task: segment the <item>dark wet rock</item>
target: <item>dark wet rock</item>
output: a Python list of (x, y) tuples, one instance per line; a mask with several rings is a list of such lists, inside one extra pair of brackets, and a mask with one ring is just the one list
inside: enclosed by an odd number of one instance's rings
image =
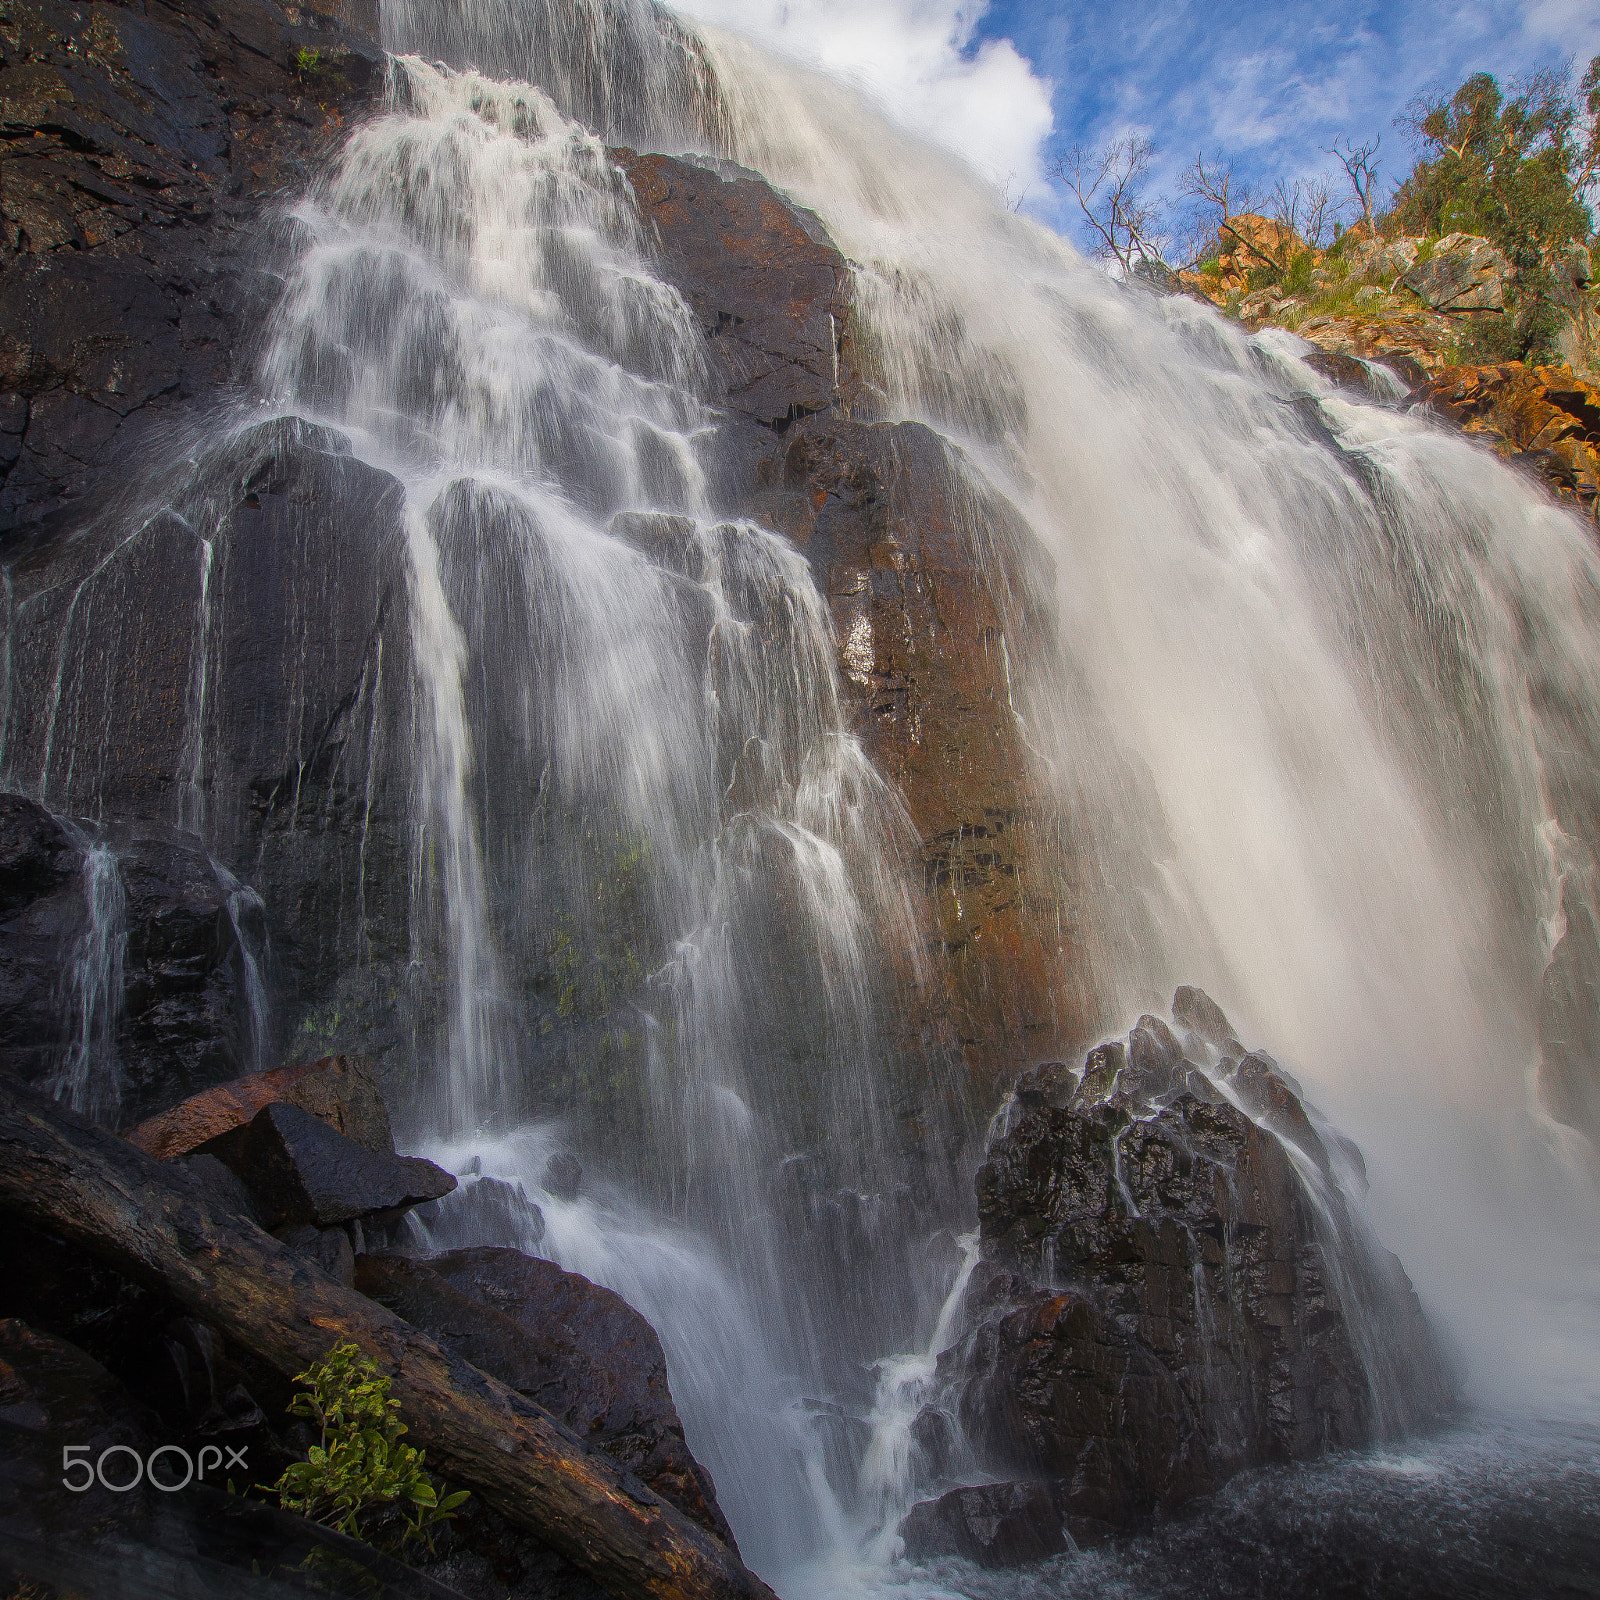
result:
[(1239, 1061), (1229, 1080), (1229, 1086), (1248, 1115), (1315, 1161), (1325, 1173), (1328, 1169), (1328, 1157), (1322, 1139), (1316, 1132), (1293, 1084), (1283, 1075), (1275, 1062), (1263, 1053), (1252, 1052)]
[(530, 1397), (730, 1546), (734, 1541), (720, 1510), (710, 1476), (689, 1451), (668, 1386), (664, 1354), (651, 1326), (618, 1296), (550, 1263), (512, 1250), (479, 1247), (416, 1261), (396, 1256), (362, 1256), (356, 1263), (356, 1287), (431, 1334), (462, 1357)]
[(275, 1234), (281, 1241), (314, 1263), (331, 1278), (348, 1287), (354, 1285), (354, 1252), (349, 1235), (343, 1227), (320, 1228), (301, 1225), (279, 1228)]
[[(1128, 1040), (1091, 1051), (1082, 1083), (1066, 1109), (1043, 1098), (1018, 1107), (977, 1177), (982, 1256), (965, 1298), (970, 1332), (940, 1360), (941, 1405), (954, 1406), (985, 1470), (1053, 1482), (1064, 1513), (1120, 1527), (1208, 1492), (1241, 1467), (1364, 1445), (1431, 1421), (1451, 1403), (1450, 1379), (1401, 1265), (1375, 1242), (1333, 1178), (1326, 1148), (1288, 1078), (1263, 1054), (1247, 1054), (1231, 1073), (1172, 1056), (1177, 1038), (1159, 1018), (1142, 1017)], [(1194, 991), (1181, 991), (1174, 1017), (1199, 1044), (1236, 1042), (1221, 1012)]]
[(135, 1121), (158, 1107), (235, 1074), (247, 1063), (251, 1036), (247, 971), (249, 925), (234, 899), (237, 886), (190, 834), (155, 822), (73, 830), (32, 801), (3, 796), (12, 873), (8, 909), (0, 913), (0, 1067), (40, 1087), (59, 1086), (78, 1030), (81, 1002), (73, 987), (90, 932), (88, 846), (103, 843), (113, 856), (118, 895), (105, 938), (116, 945), (123, 989), (112, 998), (114, 1059), (100, 1068), (119, 1085), (103, 1114), (108, 1120)]
[(247, 1124), (211, 1139), (200, 1151), (221, 1160), (245, 1183), (265, 1221), (273, 1227), (310, 1225), (321, 1229), (369, 1215), (387, 1221), (417, 1203), (437, 1199), (457, 1187), (455, 1178), (425, 1159), (379, 1154), (350, 1141), (316, 1117), (294, 1105), (277, 1103), (266, 1106)]
[(1030, 1109), (1043, 1105), (1065, 1105), (1075, 1091), (1081, 1074), (1064, 1062), (1052, 1061), (1043, 1063), (1019, 1075), (1015, 1089), (1017, 1103)]
[[(31, 547), (10, 565), (15, 601), (8, 752), (20, 769), (41, 772), (56, 811), (147, 819), (124, 827), (131, 916), (142, 889), (189, 893), (178, 880), (205, 876), (198, 862), (186, 864), (177, 820), (198, 820), (223, 873), (211, 873), (212, 912), (227, 913), (208, 934), (197, 917), (164, 919), (189, 945), (158, 952), (152, 979), (193, 977), (208, 938), (223, 968), (235, 922), (251, 945), (289, 1053), (302, 1059), (352, 1049), (382, 1055), (411, 1036), (402, 1009), (410, 1002), (407, 868), (411, 793), (404, 771), (378, 760), (380, 750), (405, 748), (410, 726), (402, 492), (397, 481), (355, 460), (343, 436), (287, 418), (247, 427), (149, 491), (167, 504), (130, 537), (116, 521)], [(154, 1052), (186, 1055), (182, 1068), (137, 1084), (125, 1114), (135, 1121), (255, 1065), (239, 1038), (214, 1049), (183, 1038), (239, 1000), (194, 983), (177, 1014), (142, 984), (136, 937), (130, 947), (128, 1020), (135, 1035), (129, 1074), (137, 1080)]]
[(1050, 1477), (1056, 1484), (1059, 1507), (1075, 1515), (1123, 1525), (1207, 1491), (1218, 1481), (1203, 1435), (1173, 1373), (1140, 1340), (1125, 1333), (1117, 1318), (1084, 1292), (1033, 1293), (981, 1326), (966, 1344), (959, 1414), (968, 1439), (994, 1469)]
[(56, 893), (75, 881), (82, 864), (82, 850), (62, 822), (35, 802), (19, 794), (0, 794), (0, 917), (8, 916)]
[[(1365, 360), (1346, 352), (1314, 348), (1303, 357), (1306, 364), (1339, 387), (1352, 390), (1370, 399), (1382, 400), (1390, 397)], [(1409, 364), (1420, 376), (1414, 381), (1407, 373), (1406, 382), (1425, 381), (1426, 373), (1413, 362)]]
[(543, 1189), (554, 1198), (569, 1201), (576, 1199), (583, 1185), (583, 1168), (577, 1158), (568, 1152), (562, 1151), (551, 1156), (545, 1166), (541, 1180)]
[(1235, 1033), (1223, 1010), (1202, 989), (1184, 984), (1175, 990), (1172, 1013), (1174, 1022), (1182, 1030), (1197, 1037), (1204, 1043), (1219, 1051), (1224, 1050)]
[(1040, 547), (1010, 507), (978, 489), (953, 447), (921, 424), (864, 422), (829, 413), (792, 426), (760, 469), (750, 512), (804, 548), (832, 614), (847, 708), (876, 767), (900, 790), (916, 828), (930, 919), (939, 936), (945, 991), (930, 1009), (926, 992), (910, 1007), (936, 1037), (960, 1050), (981, 1085), (994, 1087), (1020, 1056), (1039, 1058), (1083, 1035), (1094, 1007), (1086, 968), (1069, 961), (1064, 982), (1061, 931), (1072, 912), (1041, 886), (1069, 880), (1057, 820), (1037, 790), (1012, 704), (1010, 674), (1024, 674), (1027, 649), (1048, 650), (1054, 637), (1053, 578)]
[(266, 1105), (280, 1103), (298, 1106), (365, 1149), (381, 1154), (395, 1153), (388, 1114), (370, 1064), (357, 1057), (337, 1056), (249, 1075), (201, 1092), (125, 1131), (123, 1136), (153, 1158), (164, 1160), (184, 1155), (217, 1137), (246, 1124)]
[(916, 1561), (935, 1556), (959, 1556), (986, 1568), (1000, 1568), (1022, 1565), (1064, 1552), (1069, 1546), (1064, 1527), (1064, 1515), (1056, 1485), (1046, 1482), (1014, 1482), (960, 1488), (915, 1506), (900, 1526), (907, 1556)]
[(383, 78), (375, 17), (356, 0), (295, 7), (268, 0), (225, 0), (205, 7), (188, 0), (150, 0), (138, 6), (76, 6), (61, 0), (11, 0), (0, 45), (0, 153), (7, 175), (0, 210), (0, 438), (0, 536), (40, 532), (79, 516), (121, 484), (108, 463), (131, 462), (159, 436), (215, 402), (250, 347), (245, 334), (266, 284), (260, 252), (262, 204), (283, 187), (303, 183), (311, 160)]
[(195, 1091), (232, 1077), (251, 1063), (251, 1026), (247, 961), (255, 958), (245, 942), (253, 931), (258, 950), (262, 931), (251, 927), (232, 899), (238, 887), (192, 834), (156, 823), (113, 826), (103, 834), (115, 855), (125, 897), (124, 1020), (118, 1042), (122, 1081), (120, 1120), (130, 1123)]
[(546, 1225), (543, 1211), (528, 1195), (524, 1185), (487, 1175), (465, 1175), (446, 1208), (433, 1203), (417, 1209), (415, 1217), (427, 1226), (434, 1249), (447, 1248), (453, 1245), (474, 1243), (485, 1238), (512, 1238), (529, 1248), (538, 1246), (545, 1237)]
[(715, 398), (736, 414), (768, 426), (780, 426), (832, 406), (853, 382), (845, 339), (849, 310), (849, 266), (815, 217), (791, 204), (758, 176), (727, 163), (616, 150), (612, 152), (631, 182), (646, 226), (653, 233), (661, 272), (682, 294), (703, 330), (716, 382)]
[(82, 881), (83, 853), (59, 819), (21, 795), (0, 796), (0, 858), (4, 899), (0, 914), (0, 1067), (28, 1082), (44, 1085), (59, 1071), (69, 1040), (67, 1010), (63, 1003), (68, 962), (85, 929), (87, 917)]
[(1100, 1103), (1109, 1099), (1127, 1060), (1127, 1048), (1123, 1041), (1117, 1040), (1098, 1046), (1089, 1052), (1079, 1084), (1070, 1102), (1073, 1109)]
[(611, 533), (638, 549), (653, 561), (698, 583), (704, 576), (704, 564), (695, 521), (689, 518), (661, 513), (627, 512), (615, 515), (610, 525)]

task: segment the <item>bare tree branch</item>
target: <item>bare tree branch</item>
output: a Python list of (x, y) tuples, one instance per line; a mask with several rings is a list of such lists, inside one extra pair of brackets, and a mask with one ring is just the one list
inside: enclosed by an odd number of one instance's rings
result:
[(1145, 195), (1153, 146), (1149, 140), (1133, 133), (1094, 151), (1077, 145), (1055, 161), (1051, 174), (1073, 194), (1096, 241), (1095, 254), (1115, 260), (1125, 275), (1131, 276), (1142, 261), (1166, 265), (1159, 241), (1162, 219), (1162, 203)]
[(1379, 165), (1378, 154), (1381, 143), (1381, 134), (1357, 148), (1347, 136), (1343, 141), (1345, 148), (1341, 151), (1339, 139), (1327, 152), (1341, 163), (1362, 210), (1362, 219), (1370, 236), (1373, 230), (1374, 220), (1372, 198)]

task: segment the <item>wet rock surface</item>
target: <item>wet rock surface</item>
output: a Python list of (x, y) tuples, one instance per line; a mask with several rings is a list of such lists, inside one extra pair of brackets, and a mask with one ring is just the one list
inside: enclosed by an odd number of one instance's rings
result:
[(0, 844), (10, 865), (0, 917), (0, 1068), (36, 1085), (67, 1088), (72, 1051), (84, 1048), (86, 988), (97, 982), (88, 853), (96, 843), (108, 848), (116, 889), (102, 901), (101, 964), (121, 979), (116, 993), (105, 996), (103, 1056), (84, 1069), (110, 1083), (103, 1114), (110, 1120), (131, 1121), (198, 1088), (235, 1075), (252, 1050), (248, 973), (251, 915), (233, 899), (238, 888), (191, 834), (156, 823), (76, 827), (21, 796), (4, 796)]
[[(141, 819), (103, 829), (124, 861), (130, 919), (128, 1016), (134, 1036), (128, 1075), (152, 1058), (150, 1083), (138, 1085), (124, 1114), (135, 1121), (254, 1065), (241, 1037), (216, 1050), (174, 1044), (229, 1001), (217, 988), (177, 1010), (163, 1002), (171, 987), (232, 963), (235, 1010), (245, 998), (232, 946), (242, 929), (258, 964), (257, 978), (287, 1024), (277, 1040), (304, 1057), (355, 1044), (384, 1052), (398, 1039), (394, 1000), (410, 993), (391, 965), (404, 966), (409, 784), (376, 756), (401, 741), (409, 713), (400, 485), (354, 460), (343, 437), (290, 419), (247, 428), (171, 489), (171, 504), (131, 538), (112, 525), (45, 545), (14, 561), (13, 675), (7, 751), (16, 768), (36, 772), (55, 812)], [(207, 872), (174, 818), (200, 829), (222, 870)], [(184, 1070), (154, 1073), (156, 1052), (188, 1054)], [(152, 921), (139, 915), (145, 899), (169, 907)], [(210, 508), (220, 516), (213, 539), (199, 537)], [(170, 912), (177, 898), (194, 905), (187, 917)]]
[(439, 1198), (455, 1189), (456, 1179), (428, 1160), (376, 1152), (354, 1143), (317, 1117), (295, 1105), (275, 1102), (264, 1107), (245, 1125), (211, 1139), (196, 1153), (216, 1157), (246, 1185), (266, 1226), (325, 1229), (361, 1218), (390, 1222), (412, 1206)]
[(984, 1485), (954, 1490), (934, 1501), (918, 1504), (900, 1526), (907, 1557), (914, 1561), (940, 1555), (957, 1555), (985, 1567), (1011, 1567), (1042, 1560), (1068, 1549), (1064, 1517), (1054, 1485), (1045, 1481)]
[(1528, 467), (1553, 493), (1594, 517), (1600, 500), (1600, 387), (1563, 366), (1531, 367), (1516, 361), (1489, 367), (1453, 366), (1439, 372), (1414, 390), (1412, 398), (1481, 440), (1502, 457)]
[(73, 5), (57, 0), (9, 0), (0, 14), (0, 151), (6, 171), (0, 229), (0, 539), (36, 534), (78, 516), (116, 482), (104, 469), (116, 458), (128, 462), (195, 411), (218, 403), (220, 386), (239, 377), (252, 313), (267, 289), (255, 226), (264, 199), (305, 180), (311, 160), (383, 79), (374, 5), (352, 0), (296, 8), (264, 0)]
[(1365, 1445), (1428, 1424), (1451, 1404), (1450, 1380), (1402, 1267), (1370, 1237), (1338, 1181), (1359, 1182), (1352, 1146), (1321, 1136), (1291, 1083), (1266, 1055), (1244, 1051), (1219, 1008), (1198, 990), (1179, 990), (1173, 1020), (1144, 1016), (1126, 1039), (1096, 1048), (1079, 1075), (1047, 1067), (1025, 1077), (977, 1180), (982, 1256), (966, 1293), (970, 1332), (940, 1359), (941, 1407), (953, 1409), (984, 1468), (1052, 1483), (1076, 1538), (1127, 1525), (1211, 1491), (1243, 1467)]
[(804, 548), (833, 616), (842, 677), (856, 727), (877, 768), (900, 790), (920, 839), (920, 863), (945, 989), (940, 1018), (981, 1084), (991, 1084), (1018, 1053), (1045, 1055), (1082, 1031), (1092, 1005), (1083, 967), (1072, 958), (1075, 938), (1071, 908), (1036, 886), (1063, 881), (1068, 851), (1059, 822), (1036, 791), (1012, 702), (1012, 674), (1032, 649), (1046, 649), (1053, 636), (1049, 596), (1054, 582), (1039, 546), (1009, 508), (978, 488), (952, 447), (921, 424), (864, 422), (828, 414), (799, 423), (761, 466), (753, 511)]
[(714, 377), (713, 398), (733, 413), (769, 427), (781, 427), (807, 415), (829, 409), (855, 385), (846, 344), (850, 303), (850, 269), (816, 217), (787, 201), (759, 176), (725, 161), (644, 154), (619, 149), (612, 152), (633, 187), (642, 217), (653, 236), (660, 273), (681, 292), (704, 332)]
[(523, 1392), (731, 1547), (734, 1539), (720, 1510), (711, 1478), (690, 1452), (668, 1387), (665, 1357), (653, 1328), (619, 1296), (551, 1263), (507, 1249), (477, 1247), (415, 1261), (396, 1256), (362, 1256), (356, 1264), (355, 1287), (431, 1333), (467, 1361)]

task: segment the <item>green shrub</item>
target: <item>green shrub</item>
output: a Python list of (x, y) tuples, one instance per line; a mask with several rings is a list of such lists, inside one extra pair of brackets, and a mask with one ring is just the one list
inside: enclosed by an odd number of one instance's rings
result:
[(419, 1539), (432, 1546), (432, 1528), (469, 1498), (466, 1490), (443, 1494), (424, 1471), (425, 1453), (398, 1441), (408, 1430), (399, 1418), (399, 1403), (389, 1396), (390, 1383), (352, 1342), (335, 1346), (325, 1360), (295, 1377), (304, 1390), (289, 1404), (289, 1413), (313, 1421), (320, 1430), (319, 1442), (311, 1447), (306, 1461), (290, 1465), (269, 1492), (277, 1492), (281, 1507), (397, 1554)]
[(1284, 276), (1282, 286), (1286, 293), (1292, 295), (1305, 295), (1310, 289), (1314, 260), (1313, 253), (1308, 250), (1297, 254), (1291, 262), (1288, 271)]

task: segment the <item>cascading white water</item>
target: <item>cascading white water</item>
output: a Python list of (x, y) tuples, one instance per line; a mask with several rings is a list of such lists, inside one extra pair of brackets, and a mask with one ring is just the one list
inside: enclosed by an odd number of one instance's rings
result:
[(66, 1008), (69, 1044), (53, 1094), (98, 1123), (113, 1123), (123, 1090), (117, 1039), (123, 1004), (123, 972), (127, 941), (125, 894), (116, 855), (107, 844), (84, 841), (82, 876), (85, 923), (67, 964)]
[[(907, 817), (844, 724), (829, 616), (802, 554), (754, 522), (716, 520), (701, 456), (711, 437), (700, 337), (679, 295), (652, 276), (627, 186), (597, 137), (562, 115), (542, 90), (403, 57), (394, 62), (391, 113), (357, 130), (328, 179), (296, 212), (302, 235), (264, 370), (274, 403), (348, 431), (358, 453), (406, 485), (417, 791), (413, 966), (436, 976), (441, 1021), (435, 1079), (410, 1113), (415, 1136), (442, 1159), (537, 1194), (549, 1228), (539, 1249), (619, 1291), (660, 1330), (693, 1446), (711, 1468), (753, 1564), (778, 1572), (854, 1536), (830, 1482), (810, 1402), (883, 1340), (914, 1337), (919, 1306), (900, 1253), (892, 1045), (882, 1032), (884, 994), (921, 979), (920, 928), (904, 865), (916, 842)], [(551, 1086), (532, 1067), (538, 1015), (581, 1018), (593, 983), (632, 997), (646, 1045), (604, 1085)], [(548, 1144), (525, 1120), (552, 1102), (566, 1110), (598, 1199), (559, 1200), (540, 1188)], [(803, 1211), (815, 1185), (850, 1201), (856, 1259)], [(533, 1243), (515, 1204), (474, 1223), (477, 1242)], [(549, 972), (542, 1011), (526, 993), (530, 968)]]
[(853, 95), (719, 35), (709, 45), (734, 154), (820, 214), (858, 268), (858, 301), (889, 413), (926, 419), (960, 439), (979, 476), (1008, 494), (1055, 559), (1065, 661), (1032, 663), (1021, 690), (1030, 740), (1113, 892), (1092, 908), (1109, 1026), (1194, 974), (1292, 1064), (1327, 1110), (1367, 1151), (1379, 1221), (1464, 1349), (1478, 1398), (1592, 1411), (1600, 1307), (1592, 1149), (1553, 1123), (1531, 1087), (1539, 1062), (1538, 1003), (1555, 882), (1548, 840), (1592, 828), (1600, 725), (1600, 557), (1579, 521), (1481, 450), (1423, 419), (1347, 398), (1303, 365), (1289, 336), (1246, 337), (1204, 308), (1113, 285), (1047, 231), (1012, 215), (952, 161), (895, 133)]
[[(900, 1222), (850, 1272), (777, 1214), (772, 1173), (803, 1174), (823, 1150), (865, 1218), (885, 1214), (897, 1152), (876, 1010), (896, 973), (915, 972), (916, 920), (900, 869), (907, 824), (843, 725), (826, 614), (801, 558), (772, 532), (715, 516), (699, 338), (679, 297), (654, 277), (624, 181), (596, 133), (698, 148), (755, 167), (822, 216), (856, 262), (859, 331), (886, 414), (927, 420), (960, 443), (977, 489), (1009, 498), (1056, 561), (1064, 657), (1016, 659), (1014, 708), (1109, 894), (1084, 912), (1108, 1029), (1184, 980), (1200, 980), (1285, 1057), (1369, 1153), (1380, 1220), (1470, 1356), (1478, 1395), (1548, 1404), (1593, 1404), (1595, 1197), (1527, 1096), (1561, 838), (1583, 834), (1596, 744), (1590, 712), (1557, 741), (1550, 705), (1596, 705), (1598, 563), (1575, 523), (1482, 454), (1420, 421), (1335, 395), (1280, 338), (1249, 341), (1200, 308), (1114, 286), (948, 161), (896, 134), (855, 98), (723, 36), (699, 36), (641, 4), (390, 1), (389, 43), (456, 63), (396, 62), (392, 112), (357, 131), (329, 179), (297, 212), (302, 234), (265, 372), (276, 403), (335, 425), (405, 485), (417, 702), (416, 968), (438, 984), (440, 1081), (416, 1132), (451, 1165), (524, 1185), (547, 1219), (537, 1241), (512, 1210), (478, 1239), (532, 1246), (622, 1292), (661, 1332), (686, 1425), (755, 1567), (827, 1593), (859, 1581), (822, 1555), (889, 1557), (888, 1519), (913, 1489), (901, 1424), (943, 1336), (950, 1283), (874, 1282), (908, 1241)], [(571, 1128), (533, 1132), (525, 971), (536, 952), (552, 973), (559, 1014), (582, 1015), (582, 983), (608, 981), (638, 997), (640, 1106), (594, 1106), (628, 1077), (567, 1089)], [(878, 1445), (865, 1477), (830, 1471), (816, 1401), (874, 1338), (883, 1388), (854, 1398)], [(600, 1174), (577, 1201), (541, 1189), (555, 1139), (575, 1138)], [(579, 963), (623, 901), (638, 944)]]

